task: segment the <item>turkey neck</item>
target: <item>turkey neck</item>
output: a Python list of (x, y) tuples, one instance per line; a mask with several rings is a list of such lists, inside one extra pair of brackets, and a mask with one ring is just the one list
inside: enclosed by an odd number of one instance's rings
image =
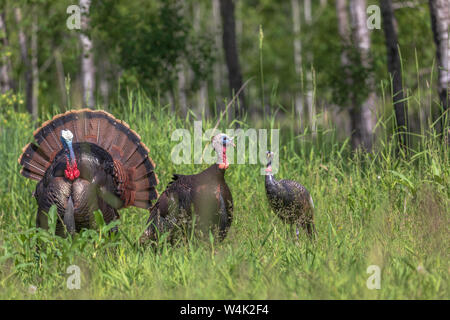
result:
[(269, 162), (268, 161), (266, 169), (265, 182), (266, 190), (268, 191), (276, 189), (278, 183), (273, 176), (272, 172), (271, 161), (270, 159)]
[(223, 144), (222, 149), (222, 153), (220, 156), (220, 150), (216, 150), (218, 161), (217, 159), (218, 167), (223, 170), (224, 170), (228, 168), (229, 164), (227, 160), (226, 151), (226, 144)]

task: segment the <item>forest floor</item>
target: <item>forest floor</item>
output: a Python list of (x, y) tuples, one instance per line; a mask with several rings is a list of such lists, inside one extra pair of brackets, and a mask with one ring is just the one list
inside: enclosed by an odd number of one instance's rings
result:
[[(319, 139), (297, 138), (293, 131), (282, 130), (280, 142), (280, 169), (276, 177), (297, 180), (309, 189), (316, 207), (315, 222), (319, 237), (312, 243), (303, 232), (297, 242), (294, 232), (271, 212), (266, 199), (263, 176), (260, 172), (262, 164), (234, 164), (226, 171), (226, 179), (234, 197), (234, 219), (227, 237), (223, 242), (193, 239), (186, 244), (171, 246), (162, 243), (157, 251), (135, 246), (148, 218), (148, 211), (132, 208), (120, 210), (119, 233), (109, 238), (106, 226), (83, 232), (72, 238), (59, 238), (50, 231), (35, 230), (36, 202), (32, 195), (37, 182), (21, 177), (17, 160), (23, 147), (32, 140), (32, 129), (28, 115), (11, 112), (0, 113), (0, 299), (130, 299), (434, 299), (449, 299), (449, 226), (450, 170), (448, 150), (440, 145), (440, 140), (424, 138), (421, 145), (407, 157), (393, 157), (395, 146), (388, 142), (380, 144), (373, 155), (350, 155), (347, 144), (335, 142), (324, 133)], [(192, 127), (192, 120), (180, 120), (140, 98), (128, 105), (111, 111), (116, 117), (125, 121), (140, 135), (150, 151), (160, 183), (157, 188), (160, 194), (170, 181), (172, 173), (192, 174), (205, 169), (208, 165), (176, 165), (171, 160), (171, 150), (178, 142), (170, 142), (171, 133), (178, 128)], [(73, 273), (72, 264), (80, 268), (80, 289), (69, 289), (67, 283)], [(368, 288), (374, 283), (378, 266), (380, 271), (379, 289)], [(37, 255), (36, 241), (47, 243)], [(214, 123), (204, 123), (203, 129), (212, 128)]]

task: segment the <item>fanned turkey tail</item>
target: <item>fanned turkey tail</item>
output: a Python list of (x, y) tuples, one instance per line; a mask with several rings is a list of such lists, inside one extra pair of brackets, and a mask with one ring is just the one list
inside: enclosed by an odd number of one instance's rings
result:
[(89, 142), (96, 145), (106, 151), (112, 157), (114, 164), (113, 177), (117, 189), (123, 202), (123, 207), (134, 206), (146, 209), (150, 208), (152, 200), (156, 199), (158, 195), (156, 188), (158, 181), (155, 171), (155, 164), (149, 156), (149, 150), (141, 140), (139, 135), (135, 132), (123, 121), (117, 119), (107, 112), (87, 109), (71, 111), (58, 115), (47, 121), (33, 133), (35, 141), (25, 146), (18, 162), (22, 166), (21, 173), (25, 177), (39, 181), (43, 178), (56, 156), (64, 148), (60, 140), (61, 130), (70, 130), (73, 134), (73, 143)]

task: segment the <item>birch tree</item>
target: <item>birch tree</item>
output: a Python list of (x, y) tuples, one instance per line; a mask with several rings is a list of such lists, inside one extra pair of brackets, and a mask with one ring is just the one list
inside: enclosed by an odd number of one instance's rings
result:
[(25, 67), (24, 78), (25, 76), (25, 95), (26, 107), (28, 111), (32, 116), (33, 120), (37, 120), (37, 106), (33, 102), (33, 79), (32, 74), (31, 63), (28, 54), (28, 48), (27, 39), (23, 27), (22, 13), (21, 8), (17, 7), (14, 10), (15, 15), (15, 19), (18, 26), (18, 36), (21, 58), (22, 62)]
[(447, 138), (450, 132), (443, 132), (445, 123), (444, 124), (445, 112), (448, 118), (448, 111), (450, 103), (450, 38), (449, 34), (450, 30), (450, 0), (430, 0), (429, 3), (432, 29), (436, 46), (436, 53), (438, 68), (438, 91), (440, 102), (442, 106), (441, 130)]
[(64, 110), (66, 110), (68, 106), (68, 99), (65, 84), (65, 74), (60, 49), (56, 47), (53, 48), (53, 53), (55, 65), (57, 80), (61, 98), (62, 108)]
[[(208, 83), (206, 79), (200, 79), (200, 85), (199, 89), (197, 93), (197, 108), (200, 112), (200, 116), (202, 113), (206, 116), (209, 116), (208, 95)], [(193, 24), (193, 28), (196, 33), (200, 33), (202, 28), (201, 23), (202, 12), (202, 8), (199, 2), (193, 2), (193, 13), (194, 19)]]
[(352, 142), (354, 148), (361, 146), (368, 151), (372, 150), (376, 120), (375, 100), (376, 98), (374, 78), (372, 72), (368, 71), (371, 69), (370, 48), (371, 47), (369, 31), (367, 27), (367, 15), (366, 11), (367, 5), (366, 0), (351, 0), (350, 5), (350, 10), (351, 14), (353, 42), (357, 48), (360, 59), (361, 66), (366, 70), (366, 80), (364, 84), (368, 89), (367, 97), (363, 101), (361, 105), (354, 105), (350, 111), (353, 131)]
[(9, 51), (9, 44), (6, 25), (5, 16), (4, 12), (0, 12), (0, 46), (3, 48), (0, 52), (0, 92), (3, 93), (13, 88), (11, 73), (12, 69), (8, 49)]
[[(344, 80), (347, 91), (348, 99), (350, 106), (348, 107), (353, 108), (354, 103), (355, 99), (353, 90), (349, 90), (347, 89), (352, 88), (354, 83), (350, 69), (350, 64), (349, 49), (351, 46), (351, 34), (347, 6), (348, 5), (347, 0), (336, 0), (336, 9), (338, 24), (338, 32), (341, 39), (342, 46), (342, 50), (340, 56), (340, 60), (341, 66), (344, 71)], [(354, 148), (353, 137), (352, 135), (352, 147)], [(352, 128), (352, 133), (353, 135), (353, 126)]]
[[(347, 95), (348, 95), (349, 112), (351, 124), (351, 144), (353, 149), (361, 148), (367, 151), (371, 151), (373, 146), (373, 132), (375, 124), (375, 112), (374, 105), (375, 101), (374, 80), (373, 76), (370, 71), (371, 63), (369, 54), (370, 50), (370, 38), (366, 24), (367, 19), (366, 10), (367, 6), (365, 0), (351, 0), (348, 2), (345, 0), (336, 0), (336, 8), (338, 20), (338, 30), (342, 42), (341, 63), (344, 72)], [(349, 19), (349, 10), (350, 8), (351, 19)]]
[[(314, 98), (313, 77), (313, 71), (312, 67), (313, 57), (311, 50), (306, 51), (306, 61), (308, 68), (306, 72), (306, 83), (305, 88), (306, 86), (305, 102), (308, 109), (309, 124), (313, 133), (317, 132), (316, 131), (316, 111)], [(303, 0), (304, 8), (304, 13), (305, 25), (311, 28), (312, 20), (312, 11), (311, 0)]]
[(186, 80), (185, 67), (183, 61), (178, 62), (177, 70), (178, 68), (177, 75), (177, 84), (178, 100), (178, 104), (182, 115), (185, 116), (187, 115), (187, 111), (188, 107), (187, 105), (186, 86)]
[(216, 61), (214, 65), (213, 79), (215, 96), (216, 96), (216, 104), (220, 103), (217, 99), (222, 94), (223, 82), (224, 75), (223, 56), (222, 50), (218, 50), (222, 47), (222, 41), (221, 36), (222, 32), (219, 0), (212, 0), (212, 26), (214, 34), (214, 38), (215, 48), (217, 49), (216, 56)]
[(35, 4), (32, 9), (32, 15), (31, 38), (31, 62), (32, 84), (32, 91), (33, 119), (36, 120), (37, 118), (37, 113), (39, 109), (38, 103), (39, 87), (39, 78), (38, 55), (38, 17), (37, 8)]
[[(182, 115), (186, 117), (188, 109), (187, 95), (186, 90), (187, 92), (187, 82), (185, 61), (184, 57), (179, 57), (177, 65), (177, 83), (178, 105)], [(177, 13), (181, 16), (185, 15), (188, 11), (183, 1), (177, 0), (179, 7), (177, 8), (179, 12)]]
[(82, 90), (83, 104), (89, 107), (93, 107), (95, 103), (94, 95), (95, 85), (95, 68), (93, 50), (93, 43), (92, 39), (88, 36), (89, 22), (89, 13), (91, 4), (91, 0), (80, 0), (81, 24), (81, 31), (79, 35), (79, 39), (82, 47), (81, 68), (82, 86)]
[(291, 0), (292, 15), (293, 29), (294, 38), (293, 42), (294, 52), (294, 64), (296, 76), (298, 83), (298, 89), (295, 94), (295, 109), (298, 115), (300, 123), (300, 128), (303, 128), (304, 105), (303, 100), (303, 84), (302, 77), (303, 79), (302, 52), (302, 46), (300, 33), (301, 31), (300, 3), (299, 0)]

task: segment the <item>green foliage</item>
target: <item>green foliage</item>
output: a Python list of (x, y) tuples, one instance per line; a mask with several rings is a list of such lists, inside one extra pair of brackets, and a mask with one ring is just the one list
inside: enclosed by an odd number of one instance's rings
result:
[[(228, 93), (221, 35), (216, 33), (214, 19), (220, 19), (220, 15), (213, 17), (211, 1), (147, 1), (104, 0), (91, 2), (91, 29), (87, 31), (93, 40), (99, 90), (101, 79), (109, 84), (110, 97), (120, 96), (125, 99), (128, 89), (142, 88), (150, 96), (168, 103), (166, 96), (177, 97), (177, 69), (184, 66), (187, 82), (186, 93), (189, 105), (195, 105), (199, 84), (205, 80), (208, 84), (209, 107), (222, 102)], [(307, 72), (314, 72), (315, 103), (318, 119), (322, 118), (321, 107), (336, 104), (345, 109), (351, 96), (359, 103), (367, 96), (366, 78), (369, 72), (373, 72), (379, 98), (388, 82), (384, 33), (382, 29), (370, 30), (372, 68), (363, 68), (354, 49), (349, 50), (351, 63), (349, 70), (343, 70), (340, 59), (343, 48), (338, 32), (335, 6), (333, 0), (322, 8), (319, 1), (312, 1), (312, 23), (305, 23), (303, 5), (300, 9), (303, 74), (299, 76), (295, 73), (294, 60), (292, 10), (290, 1), (253, 0), (236, 2), (235, 16), (239, 58), (244, 79), (254, 78), (245, 91), (250, 113), (261, 113), (268, 108), (273, 113), (288, 117), (296, 94), (307, 92)], [(60, 1), (36, 0), (32, 1), (2, 0), (8, 32), (9, 46), (0, 45), (0, 57), (10, 57), (13, 69), (12, 76), (19, 92), (23, 92), (25, 67), (20, 58), (17, 29), (22, 26), (29, 41), (32, 17), (38, 15), (39, 112), (41, 117), (60, 109), (62, 93), (56, 72), (53, 53), (57, 48), (61, 53), (65, 76), (71, 75), (72, 81), (69, 105), (81, 106), (79, 70), (81, 52), (78, 36), (80, 31), (67, 29), (65, 21), (69, 17), (65, 9), (74, 2), (68, 0)], [(430, 23), (428, 5), (425, 1), (412, 8), (406, 7), (395, 11), (398, 26), (399, 44), (402, 56), (404, 85), (408, 97), (414, 97), (427, 91), (433, 94), (424, 112), (413, 99), (408, 100), (412, 121), (411, 131), (419, 132), (416, 117), (428, 118), (440, 108), (433, 100), (436, 96), (435, 48)], [(20, 27), (15, 21), (13, 9), (17, 6), (22, 9), (23, 21)], [(260, 52), (258, 39), (260, 25), (264, 30), (264, 43)], [(345, 76), (347, 72), (355, 79), (350, 87)], [(378, 0), (369, 0), (367, 5), (378, 4)], [(25, 111), (24, 105), (19, 105), (18, 110)], [(195, 15), (200, 10), (200, 19)], [(260, 53), (264, 61), (260, 64)]]
[(155, 96), (161, 91), (173, 90), (176, 77), (177, 65), (183, 57), (190, 63), (194, 71), (200, 78), (205, 76), (209, 70), (211, 51), (210, 38), (192, 32), (192, 26), (183, 10), (184, 6), (180, 1), (142, 1), (134, 2), (118, 0), (93, 3), (92, 10), (92, 22), (94, 34), (101, 38), (104, 45), (111, 48), (117, 48), (120, 64), (124, 71), (125, 84), (136, 87), (139, 82)]
[[(135, 208), (120, 210), (121, 221), (106, 226), (99, 212), (95, 213), (97, 228), (63, 238), (54, 235), (55, 209), (50, 210), (50, 227), (48, 231), (34, 228), (37, 206), (32, 194), (36, 183), (19, 175), (17, 160), (23, 146), (31, 141), (33, 129), (24, 125), (30, 120), (11, 116), (7, 126), (0, 125), (0, 272), (0, 298), (78, 298), (227, 299), (446, 299), (449, 294), (448, 262), (447, 258), (450, 187), (449, 150), (435, 138), (423, 136), (421, 145), (409, 158), (393, 157), (391, 142), (381, 146), (374, 154), (350, 154), (348, 144), (337, 142), (335, 132), (318, 130), (316, 141), (307, 133), (298, 136), (273, 118), (272, 125), (281, 129), (279, 178), (296, 179), (310, 189), (316, 208), (317, 242), (310, 242), (303, 232), (297, 242), (293, 231), (271, 212), (265, 198), (264, 177), (260, 175), (261, 164), (231, 165), (225, 176), (233, 194), (235, 207), (233, 223), (225, 241), (191, 239), (188, 243), (171, 246), (162, 239), (157, 251), (137, 246), (137, 240), (145, 227), (149, 212)], [(127, 101), (111, 111), (115, 116), (125, 121), (140, 134), (157, 166), (156, 170), (159, 179), (158, 192), (164, 190), (174, 172), (189, 174), (205, 169), (207, 165), (174, 165), (170, 159), (170, 151), (177, 142), (170, 141), (171, 133), (177, 128), (193, 129), (190, 119), (179, 119), (167, 112), (167, 107), (156, 104), (141, 93), (132, 91)], [(381, 290), (370, 290), (366, 288), (367, 266), (376, 264), (382, 269)], [(66, 268), (74, 263), (81, 268), (81, 290), (68, 290)], [(215, 124), (205, 120), (202, 129), (212, 128)], [(117, 223), (119, 228), (117, 234), (110, 231)], [(243, 129), (253, 124), (243, 123)], [(0, 114), (1, 125), (5, 118)]]
[(6, 114), (4, 113), (8, 113), (8, 111), (12, 112), (16, 106), (22, 106), (24, 103), (24, 99), (22, 95), (20, 94), (15, 94), (10, 90), (6, 92), (1, 94), (0, 95), (0, 104), (1, 108), (0, 112)]
[[(332, 101), (341, 106), (347, 106), (353, 103), (357, 106), (361, 105), (367, 97), (370, 92), (367, 79), (373, 71), (373, 67), (365, 67), (362, 65), (360, 52), (353, 46), (343, 47), (342, 45), (339, 51), (344, 51), (348, 52), (349, 66), (345, 67), (340, 64), (334, 64), (334, 67), (326, 74), (329, 78), (329, 83), (332, 83)], [(346, 81), (349, 77), (353, 80), (350, 82)]]

